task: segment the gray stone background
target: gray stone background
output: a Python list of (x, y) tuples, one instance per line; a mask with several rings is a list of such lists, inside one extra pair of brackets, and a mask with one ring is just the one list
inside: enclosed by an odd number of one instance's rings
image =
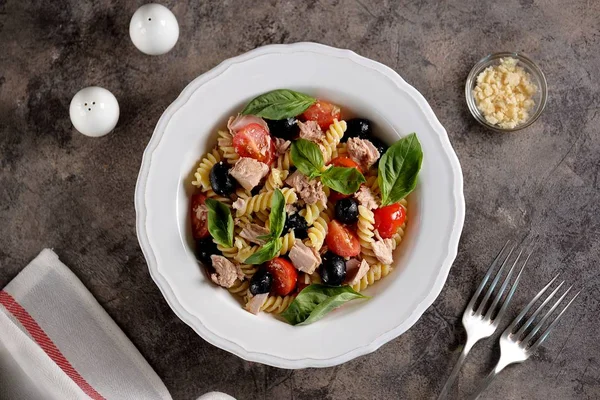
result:
[[(556, 272), (585, 292), (535, 357), (505, 371), (483, 396), (490, 399), (600, 399), (600, 354), (599, 337), (600, 181), (599, 90), (600, 62), (600, 1), (418, 1), (402, 2), (357, 0), (265, 1), (162, 1), (177, 15), (181, 32), (178, 44), (168, 55), (150, 58), (133, 47), (128, 35), (129, 18), (142, 1), (0, 0), (0, 288), (11, 280), (43, 247), (52, 247), (86, 285), (151, 364), (176, 399), (192, 399), (209, 390), (221, 390), (243, 399), (434, 399), (448, 375), (465, 336), (459, 320), (464, 307), (492, 257), (507, 238), (522, 237), (532, 229), (542, 237), (514, 301), (512, 315)], [(248, 362), (207, 344), (173, 314), (150, 278), (135, 234), (134, 187), (143, 151), (161, 114), (190, 80), (228, 58), (265, 44), (313, 41), (352, 50), (392, 67), (423, 94), (447, 130), (464, 170), (467, 213), (458, 256), (441, 295), (413, 328), (378, 351), (334, 368), (287, 371)], [(532, 127), (514, 134), (500, 134), (483, 129), (469, 114), (464, 99), (464, 82), (472, 65), (488, 52), (521, 50), (537, 61), (548, 78), (549, 100), (545, 113)], [(122, 114), (115, 132), (97, 140), (75, 132), (68, 118), (68, 104), (79, 88), (96, 84), (111, 90), (119, 100)], [(449, 397), (457, 399), (466, 397), (499, 356), (495, 339), (476, 345)]]

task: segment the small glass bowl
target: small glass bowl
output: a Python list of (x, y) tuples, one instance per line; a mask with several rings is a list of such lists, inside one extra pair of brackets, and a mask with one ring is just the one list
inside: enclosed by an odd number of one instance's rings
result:
[[(531, 60), (523, 54), (515, 52), (501, 52), (488, 55), (475, 64), (468, 75), (465, 87), (465, 95), (467, 104), (470, 111), (474, 118), (481, 124), (493, 130), (501, 132), (514, 132), (526, 128), (535, 122), (543, 112), (547, 101), (547, 84), (545, 76), (539, 67)], [(513, 58), (518, 60), (518, 65), (528, 72), (533, 83), (538, 89), (533, 98), (534, 102), (534, 106), (529, 112), (529, 119), (514, 128), (501, 128), (500, 126), (489, 123), (477, 107), (473, 92), (476, 85), (478, 75), (489, 66), (500, 65), (500, 58), (509, 58)]]

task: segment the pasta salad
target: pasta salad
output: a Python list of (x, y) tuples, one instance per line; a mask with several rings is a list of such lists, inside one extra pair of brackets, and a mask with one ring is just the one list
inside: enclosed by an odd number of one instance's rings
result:
[(415, 188), (422, 161), (422, 151), (417, 135), (413, 133), (388, 146), (374, 135), (371, 121), (361, 118), (342, 120), (342, 110), (336, 105), (289, 89), (278, 89), (256, 97), (237, 115), (229, 118), (227, 128), (218, 132), (217, 145), (199, 161), (192, 183), (198, 190), (191, 197), (190, 217), (197, 258), (205, 267), (212, 282), (227, 289), (244, 300), (246, 310), (254, 314), (262, 311), (279, 314), (290, 324), (308, 324), (316, 321), (335, 308), (350, 300), (368, 298), (360, 292), (391, 272), (393, 261), (393, 252), (400, 243), (405, 231), (408, 207), (406, 196)]

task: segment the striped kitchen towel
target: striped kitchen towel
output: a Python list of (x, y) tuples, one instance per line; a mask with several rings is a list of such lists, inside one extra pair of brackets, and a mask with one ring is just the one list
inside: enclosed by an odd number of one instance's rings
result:
[(45, 249), (0, 292), (0, 399), (138, 399), (172, 399), (164, 384), (139, 352), (79, 280), (58, 258), (52, 250)]

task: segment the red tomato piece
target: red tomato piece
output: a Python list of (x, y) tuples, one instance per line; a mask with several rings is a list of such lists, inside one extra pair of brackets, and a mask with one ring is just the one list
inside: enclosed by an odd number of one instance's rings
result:
[(329, 127), (334, 121), (334, 119), (340, 120), (341, 112), (339, 107), (331, 103), (326, 102), (321, 100), (317, 100), (314, 104), (309, 107), (301, 116), (306, 120), (312, 120), (317, 122), (323, 131), (326, 131)]
[[(360, 166), (354, 161), (350, 157), (340, 156), (331, 160), (327, 165), (333, 165), (339, 167), (355, 168), (362, 173)], [(352, 195), (346, 195), (332, 190), (329, 199), (334, 203), (341, 199), (350, 197)]]
[(296, 287), (298, 275), (297, 271), (290, 261), (280, 257), (278, 257), (268, 262), (266, 266), (267, 270), (272, 274), (273, 280), (271, 291), (274, 295), (285, 296), (291, 293)]
[(360, 243), (358, 237), (344, 225), (334, 220), (328, 223), (328, 232), (326, 238), (326, 243), (329, 250), (338, 255), (344, 257), (351, 257), (359, 255), (360, 251)]
[(191, 196), (191, 204), (190, 211), (192, 230), (193, 237), (196, 239), (201, 239), (205, 238), (209, 236), (208, 225), (208, 210), (205, 205), (206, 196), (201, 193), (196, 193)]
[(264, 129), (264, 127), (257, 123), (251, 123), (240, 129), (233, 137), (233, 145), (236, 152), (242, 157), (249, 157), (255, 159), (268, 165), (270, 165), (274, 159), (275, 151), (275, 145), (268, 131)]
[(348, 157), (342, 156), (340, 156), (333, 159), (328, 163), (332, 165), (339, 167), (356, 168), (358, 171), (362, 173), (362, 171), (359, 165), (355, 161)]
[(379, 233), (382, 238), (392, 238), (399, 228), (404, 224), (406, 217), (406, 211), (402, 205), (398, 203), (395, 203), (387, 206), (378, 208), (374, 210), (374, 218), (375, 222), (374, 227)]

